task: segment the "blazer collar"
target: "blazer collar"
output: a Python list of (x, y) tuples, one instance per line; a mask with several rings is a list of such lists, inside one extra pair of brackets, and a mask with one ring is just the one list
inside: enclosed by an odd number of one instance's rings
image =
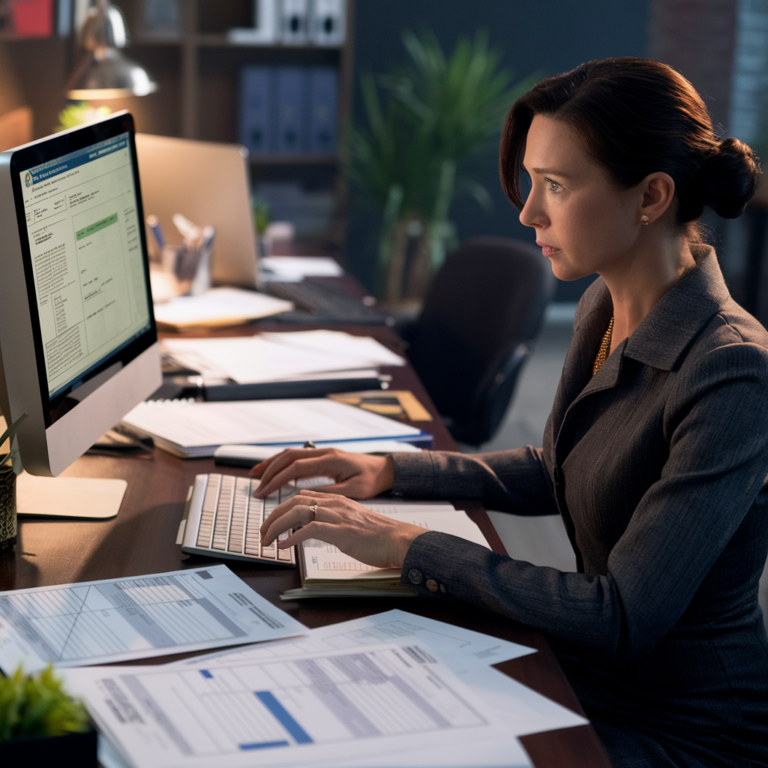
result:
[[(718, 264), (714, 249), (709, 246), (691, 246), (697, 265), (684, 275), (667, 291), (634, 331), (623, 350), (623, 355), (662, 370), (672, 370), (685, 349), (710, 318), (717, 313), (730, 296)], [(591, 321), (597, 321), (603, 329), (612, 311), (611, 297), (604, 284), (595, 299), (594, 314)]]

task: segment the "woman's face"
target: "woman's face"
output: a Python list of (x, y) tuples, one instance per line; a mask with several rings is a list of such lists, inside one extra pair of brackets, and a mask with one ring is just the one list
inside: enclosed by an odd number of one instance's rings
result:
[(627, 263), (632, 248), (636, 245), (639, 230), (641, 195), (637, 189), (620, 190), (600, 165), (588, 155), (582, 138), (566, 124), (548, 116), (535, 115), (527, 136), (523, 165), (533, 181), (531, 191), (520, 214), (520, 222), (536, 229), (536, 241), (552, 264), (554, 275), (563, 280), (574, 280), (598, 272), (602, 274), (613, 271)]

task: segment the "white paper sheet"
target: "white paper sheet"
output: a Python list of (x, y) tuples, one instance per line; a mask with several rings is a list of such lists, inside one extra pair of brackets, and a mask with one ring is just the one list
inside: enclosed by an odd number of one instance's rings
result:
[(214, 288), (199, 296), (179, 297), (155, 306), (154, 311), (156, 322), (178, 328), (235, 324), (292, 310), (294, 306), (291, 302), (251, 291), (232, 288)]
[(499, 715), (481, 701), (424, 646), (375, 646), (362, 650), (315, 654), (300, 658), (222, 666), (211, 663), (201, 667), (84, 668), (65, 672), (65, 684), (73, 694), (82, 698), (97, 723), (131, 765), (151, 768), (213, 766), (222, 767), (331, 764), (376, 755), (386, 762), (386, 757), (504, 737)]
[(378, 365), (401, 366), (405, 365), (405, 359), (389, 349), (372, 337), (357, 336), (341, 331), (321, 329), (312, 331), (274, 332), (261, 333), (261, 337), (270, 341), (300, 349), (304, 349), (348, 359), (355, 365)]
[(121, 423), (129, 428), (157, 439), (160, 446), (173, 451), (183, 449), (182, 455), (212, 456), (215, 448), (224, 444), (260, 444), (314, 441), (330, 441), (385, 438), (395, 439), (418, 435), (419, 430), (379, 415), (323, 398), (312, 399), (209, 402), (188, 402), (148, 401), (140, 404), (126, 415)]
[(399, 366), (404, 365), (404, 358), (397, 355), (372, 338), (351, 336), (345, 332), (321, 331), (271, 333), (250, 337), (236, 337), (193, 339), (165, 339), (162, 348), (179, 363), (204, 374), (228, 377), (241, 384), (277, 381), (321, 373), (369, 370), (382, 365)]
[[(376, 501), (362, 501), (364, 505), (373, 511), (391, 518), (429, 530), (450, 534), (488, 548), (488, 543), (477, 525), (462, 511), (456, 510), (451, 504), (413, 503), (408, 502), (394, 503), (383, 503)], [(321, 580), (325, 578), (337, 581), (352, 580), (364, 576), (369, 579), (392, 579), (393, 575), (399, 578), (400, 568), (379, 568), (363, 563), (332, 545), (316, 539), (308, 539), (303, 544), (306, 582), (312, 580), (321, 588)]]
[(297, 281), (310, 276), (338, 277), (343, 275), (343, 270), (335, 260), (329, 257), (305, 256), (280, 256), (278, 257), (262, 257), (259, 261), (259, 269), (271, 280)]
[(42, 669), (50, 662), (62, 667), (122, 661), (295, 636), (307, 632), (307, 628), (255, 592), (224, 565), (136, 577), (0, 592), (0, 667), (9, 674), (22, 662), (26, 672)]
[(457, 675), (483, 667), (535, 653), (536, 649), (397, 609), (373, 615), (313, 629), (301, 637), (217, 652), (175, 662), (169, 665), (198, 666), (209, 659), (225, 665), (244, 661), (276, 659), (308, 653), (359, 648), (392, 642), (400, 644), (415, 643), (425, 645)]

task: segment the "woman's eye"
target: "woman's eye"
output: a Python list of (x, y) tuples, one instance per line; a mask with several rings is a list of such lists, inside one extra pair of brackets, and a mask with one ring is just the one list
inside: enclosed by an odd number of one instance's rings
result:
[(550, 191), (558, 191), (560, 188), (560, 184), (550, 179), (546, 179), (546, 182)]

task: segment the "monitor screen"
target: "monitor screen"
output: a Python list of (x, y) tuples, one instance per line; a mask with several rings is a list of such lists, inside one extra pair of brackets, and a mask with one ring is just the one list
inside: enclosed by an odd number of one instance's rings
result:
[(77, 392), (101, 372), (135, 355), (135, 347), (153, 326), (150, 295), (147, 288), (147, 265), (142, 244), (143, 230), (131, 136), (129, 130), (40, 162), (38, 153), (20, 151), (14, 155), (12, 166), (23, 206), (16, 208), (26, 240), (22, 237), (30, 305), (39, 359), (39, 371), (46, 425), (50, 425), (80, 399)]
[(0, 154), (0, 227), (4, 233), (0, 287), (0, 406), (8, 423), (27, 413), (17, 434), (23, 468), (34, 474), (59, 474), (128, 411), (161, 386), (160, 357), (153, 311), (133, 120), (129, 113), (119, 113), (104, 120), (57, 134)]

